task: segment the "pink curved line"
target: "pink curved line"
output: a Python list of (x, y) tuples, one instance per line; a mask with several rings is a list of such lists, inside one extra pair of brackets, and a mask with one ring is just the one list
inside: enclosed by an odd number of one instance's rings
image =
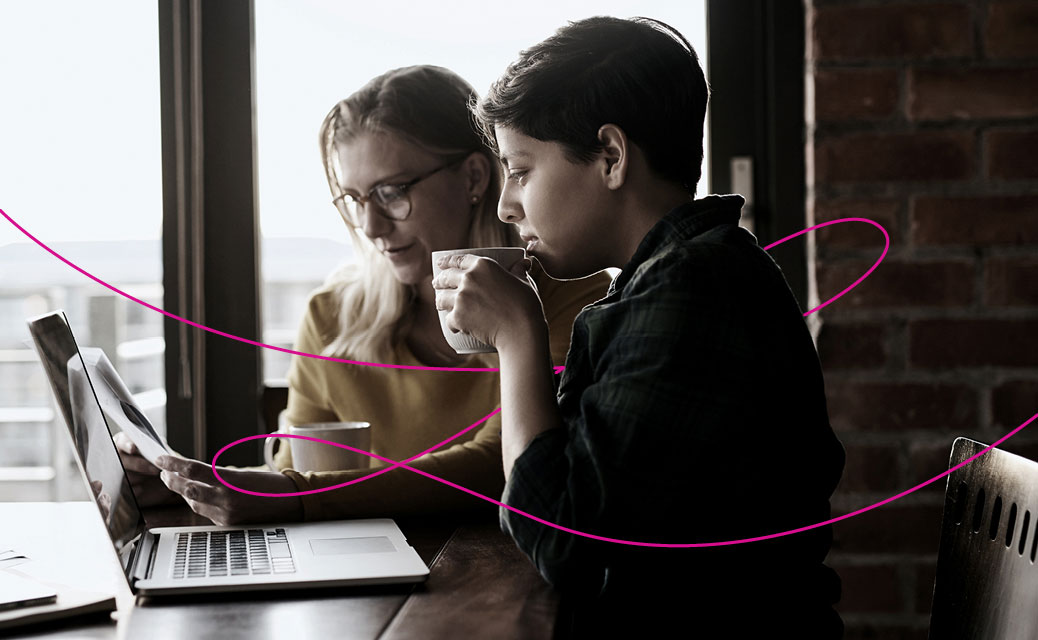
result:
[[(906, 496), (947, 476), (978, 458), (1020, 431), (1038, 417), (1037, 413), (1029, 419), (981, 451), (960, 463), (907, 490), (852, 512), (814, 524), (761, 536), (731, 540), (700, 543), (659, 543), (618, 539), (584, 532), (548, 521), (462, 486), (410, 466), (407, 463), (429, 451), (418, 454), (402, 462), (397, 462), (344, 445), (322, 441), (326, 443), (367, 454), (389, 463), (390, 467), (349, 482), (319, 490), (282, 494), (256, 493), (237, 488), (223, 480), (216, 471), (216, 460), (222, 452), (239, 443), (249, 440), (268, 437), (264, 435), (250, 436), (225, 447), (214, 456), (212, 463), (213, 470), (220, 482), (232, 490), (268, 497), (284, 497), (316, 493), (356, 483), (398, 467), (403, 468), (511, 511), (544, 525), (578, 536), (601, 541), (640, 547), (669, 548), (693, 548), (727, 546), (762, 541), (791, 535), (833, 524), (867, 512)], [(865, 218), (845, 218), (824, 223), (805, 229), (764, 247), (766, 250), (815, 229), (843, 222), (860, 221), (872, 224), (881, 230), (885, 238), (885, 247), (880, 257), (864, 275), (831, 299), (803, 314), (809, 315), (833, 302), (867, 278), (883, 259), (889, 250), (889, 235), (881, 225)]]
[(105, 282), (68, 260), (31, 234), (1, 209), (0, 214), (27, 237), (49, 253), (78, 272), (106, 288), (128, 299), (154, 311), (207, 332), (247, 344), (294, 355), (341, 363), (397, 369), (431, 371), (472, 372), (488, 372), (499, 371), (499, 368), (457, 367), (433, 367), (376, 363), (337, 358), (307, 353), (279, 347), (229, 334), (181, 317), (145, 302)]
[(905, 491), (852, 512), (814, 524), (762, 536), (723, 541), (699, 543), (660, 543), (626, 540), (602, 536), (573, 529), (548, 521), (462, 486), (405, 464), (424, 454), (419, 454), (403, 462), (396, 462), (383, 457), (348, 446), (306, 437), (285, 434), (281, 437), (293, 437), (320, 442), (362, 453), (390, 463), (391, 467), (352, 481), (324, 489), (293, 493), (277, 494), (251, 492), (231, 485), (216, 473), (216, 460), (222, 452), (239, 443), (254, 439), (271, 437), (263, 434), (246, 437), (222, 448), (213, 458), (212, 465), (218, 480), (232, 490), (263, 497), (285, 497), (311, 494), (356, 483), (398, 467), (408, 470), (506, 509), (542, 524), (574, 535), (600, 541), (640, 547), (669, 548), (693, 548), (727, 546), (762, 541), (786, 536), (833, 524), (867, 512), (901, 498), (929, 485), (963, 467), (1011, 437), (1038, 418), (1038, 413), (993, 443), (969, 458), (943, 472)]
[[(497, 410), (437, 445), (401, 462), (348, 446), (303, 436), (284, 434), (249, 436), (226, 445), (217, 452), (211, 463), (214, 474), (221, 483), (233, 490), (247, 494), (265, 497), (292, 497), (322, 492), (358, 483), (396, 468), (403, 468), (479, 498), (540, 523), (574, 535), (602, 541), (642, 547), (682, 548), (725, 546), (773, 539), (829, 525), (859, 515), (910, 494), (946, 476), (976, 459), (1024, 428), (1038, 417), (1038, 413), (983, 450), (951, 468), (916, 486), (886, 499), (844, 515), (807, 526), (757, 537), (705, 543), (657, 543), (625, 540), (595, 535), (555, 524), (464, 487), (410, 466), (407, 463), (458, 437), (501, 410)], [(278, 494), (253, 492), (236, 487), (225, 481), (217, 471), (216, 460), (226, 450), (245, 441), (269, 437), (287, 437), (315, 441), (352, 450), (381, 460), (390, 464), (387, 468), (348, 482), (318, 490)], [(200, 329), (241, 342), (294, 355), (350, 364), (414, 370), (453, 371), (498, 371), (498, 368), (468, 368), (428, 367), (362, 362), (304, 353), (242, 338), (190, 321), (140, 300), (103, 281), (69, 261), (24, 229), (1, 209), (0, 214), (35, 243), (72, 268), (110, 290), (147, 308)], [(819, 224), (797, 232), (764, 247), (768, 250), (787, 241), (816, 229), (835, 224), (854, 221), (868, 223), (880, 229), (885, 239), (884, 249), (878, 260), (857, 280), (832, 298), (803, 314), (805, 317), (834, 302), (859, 284), (870, 275), (886, 256), (890, 243), (889, 234), (880, 224), (865, 218), (844, 218)], [(556, 374), (563, 367), (555, 367)]]
[(885, 239), (885, 246), (880, 256), (872, 266), (859, 278), (850, 285), (828, 300), (803, 314), (806, 317), (832, 303), (857, 286), (871, 274), (886, 256), (890, 246), (890, 239), (888, 233), (883, 226), (876, 222), (866, 218), (852, 217), (833, 220), (815, 225), (797, 232), (768, 245), (762, 248), (766, 251), (787, 241), (816, 229), (845, 222), (865, 222), (874, 226), (882, 232)]

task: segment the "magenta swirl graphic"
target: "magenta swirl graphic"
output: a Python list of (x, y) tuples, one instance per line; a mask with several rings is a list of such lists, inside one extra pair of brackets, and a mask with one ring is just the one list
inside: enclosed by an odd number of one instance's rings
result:
[[(474, 423), (433, 446), (402, 461), (396, 461), (346, 445), (308, 437), (289, 434), (255, 435), (240, 439), (223, 447), (214, 455), (211, 464), (215, 476), (225, 487), (244, 494), (272, 498), (300, 496), (338, 489), (361, 482), (398, 468), (418, 474), (506, 509), (544, 525), (575, 535), (595, 540), (639, 547), (686, 548), (725, 546), (761, 541), (790, 535), (833, 524), (867, 512), (908, 495), (943, 478), (976, 459), (1014, 435), (1038, 418), (1037, 413), (981, 451), (959, 464), (913, 487), (883, 500), (835, 518), (798, 528), (750, 538), (700, 543), (660, 543), (617, 539), (571, 529), (543, 519), (510, 506), (490, 497), (413, 467), (408, 464), (467, 433), (501, 411), (499, 407)], [(308, 440), (357, 452), (379, 460), (390, 465), (365, 476), (341, 484), (314, 490), (277, 494), (253, 492), (234, 486), (220, 477), (216, 462), (224, 452), (242, 443), (268, 437), (294, 438)], [(467, 372), (495, 372), (497, 368), (463, 368), (411, 366), (357, 361), (301, 352), (243, 338), (208, 327), (149, 304), (115, 287), (68, 260), (31, 234), (1, 209), (1, 215), (34, 243), (74, 270), (113, 292), (156, 312), (204, 331), (251, 345), (294, 355), (355, 365), (415, 370)], [(853, 222), (869, 224), (880, 230), (884, 238), (884, 248), (878, 259), (863, 275), (834, 296), (804, 313), (806, 317), (831, 304), (863, 282), (878, 266), (887, 255), (890, 245), (889, 234), (881, 225), (871, 219), (854, 217), (834, 220), (811, 226), (763, 247), (768, 250), (814, 230), (832, 225)], [(556, 373), (564, 367), (555, 367)]]

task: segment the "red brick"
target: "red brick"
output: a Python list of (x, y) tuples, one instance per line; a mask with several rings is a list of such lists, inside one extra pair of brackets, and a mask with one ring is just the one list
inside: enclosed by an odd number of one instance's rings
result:
[(852, 134), (834, 138), (823, 138), (816, 144), (815, 159), (817, 181), (821, 183), (887, 181), (965, 180), (975, 173), (974, 153), (975, 149), (974, 135), (969, 132), (927, 132), (883, 134), (869, 133)]
[(1019, 306), (1038, 305), (1038, 258), (1022, 258), (1010, 259), (990, 259), (986, 265), (985, 288), (985, 303), (995, 306)]
[(991, 197), (923, 197), (915, 200), (910, 220), (911, 236), (916, 244), (927, 245), (971, 245), (978, 246), (1001, 245), (1038, 244), (1038, 196), (997, 196)]
[(826, 392), (831, 423), (836, 431), (861, 432), (894, 432), (915, 430), (962, 431), (974, 431), (978, 422), (978, 409), (977, 392), (969, 386), (953, 384), (897, 383), (887, 382), (878, 383), (835, 380), (826, 380)]
[(821, 7), (816, 9), (813, 23), (816, 57), (821, 61), (871, 58), (883, 59), (900, 58), (941, 58), (969, 56), (973, 51), (973, 36), (969, 8), (961, 4), (930, 4), (926, 5), (894, 5), (863, 7)]
[(876, 565), (838, 565), (833, 567), (840, 577), (842, 585), (842, 594), (836, 609), (842, 614), (870, 612), (889, 613), (898, 613), (904, 611), (906, 607), (901, 597), (901, 581), (897, 567), (889, 564)]
[(1038, 57), (1038, 4), (1032, 2), (995, 2), (990, 5), (984, 39), (985, 50), (990, 57), (998, 58)]
[(989, 118), (1022, 118), (1038, 116), (1038, 68), (1019, 68), (990, 69), (986, 68), (962, 69), (936, 69), (914, 70), (909, 72), (907, 94), (909, 117), (918, 120), (966, 119)]
[(836, 523), (834, 527), (833, 551), (842, 552), (874, 552), (888, 554), (906, 553), (937, 554), (939, 544), (943, 507), (938, 505), (901, 505), (897, 501)]
[[(973, 299), (973, 282), (974, 266), (971, 262), (895, 262), (887, 258), (864, 281), (838, 299), (827, 311), (830, 313), (848, 308), (901, 307), (960, 307), (970, 305)], [(824, 301), (837, 294), (866, 272), (873, 262), (855, 260), (851, 261), (827, 261), (818, 263), (817, 275), (819, 298)]]
[[(1038, 380), (1011, 380), (1000, 385), (993, 389), (991, 401), (994, 426), (1007, 430), (1014, 428), (1038, 412)], [(1038, 431), (1038, 419), (1024, 429), (1034, 434)]]
[(936, 574), (936, 562), (929, 562), (916, 567), (916, 603), (915, 610), (917, 613), (929, 615), (931, 611)]
[(909, 360), (912, 366), (933, 368), (998, 366), (1007, 367), (1038, 367), (1038, 320), (1030, 319), (938, 319), (934, 320), (918, 320), (909, 322)]
[(827, 322), (822, 324), (817, 343), (819, 356), (824, 370), (841, 369), (863, 369), (880, 367), (887, 361), (887, 351), (884, 326), (877, 324), (838, 324)]
[(988, 159), (988, 176), (993, 178), (1010, 179), (1019, 179), (1038, 178), (1038, 163), (1035, 151), (1038, 146), (1038, 130), (1018, 130), (989, 131), (985, 136), (985, 142)]
[(820, 69), (815, 75), (815, 114), (818, 121), (865, 120), (886, 119), (896, 114), (899, 92), (897, 71), (887, 69), (858, 69), (832, 70)]
[[(902, 242), (897, 216), (902, 203), (895, 199), (838, 199), (815, 201), (815, 218), (818, 223), (844, 218), (860, 217), (872, 220), (884, 227), (890, 237), (892, 247)], [(883, 239), (881, 232), (865, 223), (856, 222), (832, 225), (819, 229), (815, 232), (818, 246), (826, 250), (838, 248), (863, 248), (882, 247)]]
[(843, 492), (892, 492), (898, 488), (899, 472), (899, 458), (898, 447), (894, 445), (869, 445), (847, 444), (845, 468), (838, 489)]

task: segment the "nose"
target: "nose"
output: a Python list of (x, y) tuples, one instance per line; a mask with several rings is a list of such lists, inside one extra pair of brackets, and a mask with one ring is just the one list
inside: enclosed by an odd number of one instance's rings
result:
[(514, 224), (521, 220), (525, 217), (522, 211), (521, 204), (515, 191), (516, 187), (506, 180), (498, 204), (498, 217), (502, 222)]
[(372, 209), (379, 207), (376, 203), (369, 201), (364, 203), (360, 211), (362, 219), (362, 229), (364, 234), (371, 239), (375, 239), (389, 233), (393, 227), (393, 222)]

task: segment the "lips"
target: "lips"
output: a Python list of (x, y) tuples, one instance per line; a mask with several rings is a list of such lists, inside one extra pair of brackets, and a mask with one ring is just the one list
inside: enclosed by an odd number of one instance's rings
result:
[(409, 249), (414, 246), (414, 242), (410, 244), (397, 247), (387, 247), (382, 249), (382, 252), (388, 255), (393, 255), (401, 253)]

